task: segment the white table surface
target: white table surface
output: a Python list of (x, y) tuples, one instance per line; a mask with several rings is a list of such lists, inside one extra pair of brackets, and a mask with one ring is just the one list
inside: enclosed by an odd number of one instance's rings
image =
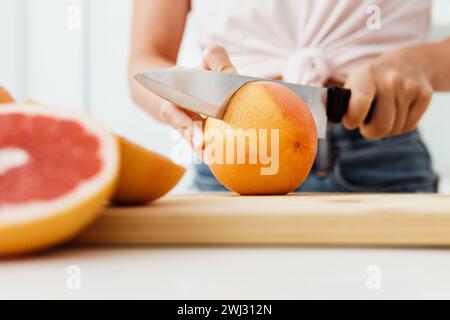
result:
[[(66, 248), (39, 256), (12, 260), (0, 261), (0, 299), (11, 298), (58, 298), (65, 299), (88, 298), (201, 299), (260, 299), (359, 298), (382, 299), (404, 298), (411, 299), (450, 298), (450, 250), (329, 249), (309, 248)], [(72, 265), (78, 265), (81, 271), (81, 288), (77, 290), (68, 290), (66, 269)], [(366, 273), (369, 266), (378, 266), (380, 290), (370, 290), (366, 284), (370, 276)]]
[[(424, 249), (361, 249), (319, 248), (104, 248), (72, 247), (64, 248), (38, 256), (18, 259), (0, 260), (0, 299), (18, 298), (47, 299), (255, 299), (396, 299), (450, 299), (450, 250)], [(66, 270), (72, 265), (79, 266), (81, 273), (81, 289), (68, 290)], [(372, 279), (370, 266), (376, 266), (380, 273), (380, 290), (370, 290), (366, 282)], [(441, 179), (440, 193), (450, 194), (450, 179)]]

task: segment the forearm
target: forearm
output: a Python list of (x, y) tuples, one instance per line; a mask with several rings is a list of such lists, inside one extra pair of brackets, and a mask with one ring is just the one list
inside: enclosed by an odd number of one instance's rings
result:
[(444, 40), (446, 41), (431, 43), (426, 43), (398, 50), (397, 54), (407, 63), (416, 68), (418, 72), (422, 72), (426, 76), (434, 91), (450, 91), (450, 58), (450, 39)]
[(148, 113), (158, 120), (167, 122), (167, 119), (163, 119), (162, 112), (163, 100), (146, 89), (135, 80), (135, 75), (144, 72), (149, 69), (156, 68), (167, 67), (175, 65), (185, 26), (187, 16), (190, 9), (190, 0), (134, 0), (134, 6), (132, 24), (132, 33), (129, 66), (129, 85), (132, 97), (135, 103), (140, 106)]
[(428, 48), (430, 57), (429, 61), (430, 69), (432, 73), (430, 81), (435, 91), (440, 91), (449, 92), (450, 90), (450, 50), (450, 38), (444, 41), (428, 45)]

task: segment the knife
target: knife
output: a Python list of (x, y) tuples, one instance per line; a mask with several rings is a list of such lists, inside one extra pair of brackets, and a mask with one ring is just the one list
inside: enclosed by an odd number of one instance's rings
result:
[[(275, 80), (265, 79), (247, 76), (196, 69), (189, 69), (178, 67), (171, 68), (150, 70), (144, 73), (136, 75), (135, 79), (145, 87), (162, 98), (188, 110), (222, 120), (229, 102), (234, 93), (247, 83), (257, 81), (267, 81), (281, 83), (290, 89), (301, 98), (310, 109), (316, 124), (319, 139), (326, 138), (328, 122), (335, 123), (340, 123), (347, 112), (351, 94), (351, 90), (335, 87), (320, 87), (306, 86)], [(376, 103), (375, 98), (365, 123), (369, 123)]]

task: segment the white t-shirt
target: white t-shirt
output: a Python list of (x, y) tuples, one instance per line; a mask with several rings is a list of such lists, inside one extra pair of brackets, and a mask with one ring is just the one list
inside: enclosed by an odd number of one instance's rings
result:
[(286, 81), (304, 84), (321, 85), (331, 79), (342, 82), (354, 67), (368, 62), (386, 51), (424, 41), (428, 33), (430, 20), (431, 0), (244, 0), (192, 0), (192, 13), (198, 26), (201, 48), (215, 43), (222, 45), (229, 51), (233, 62), (242, 74), (264, 77), (281, 77)]

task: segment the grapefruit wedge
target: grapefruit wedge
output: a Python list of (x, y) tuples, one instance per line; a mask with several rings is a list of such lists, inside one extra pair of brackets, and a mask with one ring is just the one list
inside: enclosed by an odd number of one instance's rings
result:
[(0, 104), (11, 103), (14, 101), (14, 100), (8, 91), (1, 86), (0, 87)]
[(121, 154), (121, 167), (119, 181), (117, 188), (112, 199), (116, 204), (143, 204), (151, 202), (163, 196), (173, 189), (181, 179), (185, 173), (185, 168), (158, 154), (144, 148), (122, 137), (118, 137)]
[(25, 253), (50, 247), (67, 240), (74, 236), (95, 219), (114, 191), (119, 171), (119, 146), (116, 138), (95, 121), (80, 113), (70, 110), (33, 105), (25, 104), (4, 104), (0, 109), (0, 256)]

